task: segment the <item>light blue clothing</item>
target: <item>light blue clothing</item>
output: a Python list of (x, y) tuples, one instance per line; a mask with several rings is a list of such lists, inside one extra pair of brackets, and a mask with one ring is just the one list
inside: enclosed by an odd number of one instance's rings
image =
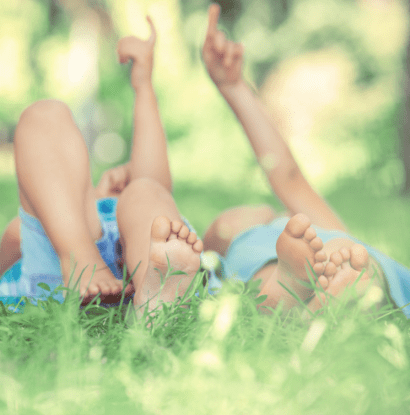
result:
[[(35, 303), (35, 299), (47, 297), (50, 293), (37, 286), (41, 282), (46, 283), (53, 290), (58, 286), (63, 284), (59, 260), (57, 255), (42, 227), (40, 222), (20, 208), (19, 213), (21, 219), (22, 259), (6, 272), (0, 280), (0, 300), (5, 304), (16, 304), (22, 296), (26, 296)], [(221, 272), (217, 274), (215, 270), (211, 270), (209, 276), (209, 290), (211, 294), (215, 293), (221, 288), (223, 279), (235, 279), (247, 283), (257, 271), (270, 261), (277, 259), (276, 244), (278, 238), (288, 222), (289, 217), (281, 217), (268, 224), (254, 227), (242, 233), (234, 239), (229, 247), (225, 258), (219, 256), (222, 266)], [(372, 247), (341, 231), (332, 231), (313, 226), (324, 243), (332, 239), (344, 237), (352, 240), (365, 246), (370, 254), (376, 259), (383, 269), (389, 288), (391, 297), (399, 308), (410, 303), (410, 270)], [(120, 257), (117, 244), (119, 237), (119, 233), (116, 218), (117, 198), (105, 198), (97, 201), (97, 209), (104, 235), (96, 243), (102, 257), (117, 279), (122, 279), (122, 271), (117, 263)], [(410, 319), (410, 305), (402, 309), (404, 313)], [(64, 301), (61, 292), (53, 297), (59, 301)], [(190, 231), (196, 232), (188, 221), (183, 218)]]
[[(17, 303), (22, 296), (26, 296), (34, 303), (39, 299), (48, 297), (51, 293), (37, 286), (41, 283), (46, 283), (52, 291), (59, 287), (64, 285), (58, 256), (38, 219), (30, 215), (20, 207), (19, 212), (21, 223), (20, 231), (22, 259), (6, 272), (0, 280), (0, 300), (5, 304)], [(100, 219), (103, 235), (96, 243), (102, 257), (117, 279), (122, 279), (122, 271), (118, 263), (119, 256), (118, 247), (119, 234), (116, 216), (117, 198), (103, 198), (96, 202), (98, 214)], [(60, 290), (54, 297), (59, 303), (64, 301), (63, 295)]]
[[(39, 283), (46, 283), (52, 292), (59, 286), (64, 286), (59, 259), (57, 254), (38, 219), (30, 215), (20, 207), (19, 214), (21, 221), (20, 233), (22, 258), (7, 271), (0, 280), (0, 300), (5, 304), (16, 304), (20, 301), (22, 296), (28, 297), (31, 302), (35, 304), (37, 299), (44, 299), (50, 296), (50, 292), (45, 290), (38, 286)], [(119, 239), (119, 233), (116, 215), (118, 198), (104, 198), (98, 200), (96, 204), (103, 235), (96, 243), (102, 257), (116, 278), (122, 280), (123, 272), (119, 264), (121, 257), (118, 243)], [(62, 303), (65, 299), (61, 291), (53, 295), (56, 300)], [(189, 230), (197, 233), (187, 219), (182, 217)], [(116, 304), (109, 304), (100, 303), (105, 306), (115, 306)], [(130, 300), (128, 299), (123, 303), (125, 304)]]
[[(220, 280), (214, 272), (211, 273), (209, 281), (210, 290), (215, 293), (222, 285), (221, 279), (235, 279), (247, 283), (257, 271), (270, 261), (277, 259), (276, 244), (278, 238), (289, 220), (288, 216), (275, 219), (269, 224), (254, 227), (238, 235), (232, 242), (228, 249), (225, 258), (219, 257), (222, 265), (221, 276)], [(324, 243), (335, 238), (348, 238), (365, 246), (371, 256), (379, 263), (383, 270), (387, 280), (391, 297), (399, 308), (410, 303), (410, 270), (387, 256), (376, 249), (341, 231), (332, 231), (313, 226), (317, 233)], [(410, 305), (402, 309), (405, 315), (410, 319)]]

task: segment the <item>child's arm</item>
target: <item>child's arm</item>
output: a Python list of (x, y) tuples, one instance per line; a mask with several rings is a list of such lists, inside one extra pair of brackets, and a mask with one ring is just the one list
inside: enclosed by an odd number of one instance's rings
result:
[(0, 246), (0, 279), (4, 272), (8, 269), (17, 261), (21, 258), (20, 243), (20, 220), (18, 216), (9, 223), (1, 239)]
[(203, 56), (206, 67), (211, 78), (240, 121), (246, 133), (258, 160), (266, 174), (272, 189), (292, 215), (301, 212), (306, 214), (314, 224), (326, 228), (345, 229), (341, 222), (327, 205), (312, 188), (304, 177), (291, 153), (290, 149), (270, 120), (261, 103), (244, 81), (242, 77), (243, 45), (226, 40), (224, 33), (217, 29), (220, 7), (216, 4), (211, 4), (209, 11), (209, 20), (206, 38), (203, 49)]
[(133, 64), (131, 74), (131, 83), (136, 93), (134, 112), (134, 128), (132, 152), (129, 165), (130, 169), (131, 180), (142, 177), (147, 177), (155, 179), (171, 192), (172, 184), (167, 155), (167, 144), (158, 109), (157, 102), (151, 79), (153, 66), (153, 56), (156, 37), (156, 32), (151, 19), (146, 17), (151, 27), (151, 34), (148, 40), (144, 41), (132, 36), (124, 38), (119, 41), (117, 50), (120, 62), (125, 63), (131, 60)]

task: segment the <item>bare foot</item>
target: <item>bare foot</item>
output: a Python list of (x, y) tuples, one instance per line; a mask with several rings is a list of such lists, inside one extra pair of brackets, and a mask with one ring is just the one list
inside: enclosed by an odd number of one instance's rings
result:
[[(119, 301), (121, 297), (123, 288), (123, 281), (115, 278), (111, 271), (101, 258), (97, 258), (93, 262), (91, 253), (88, 257), (85, 253), (83, 261), (79, 259), (76, 264), (74, 274), (76, 278), (80, 277), (80, 281), (76, 284), (76, 280), (65, 281), (65, 285), (76, 289), (83, 298), (82, 304), (89, 303), (96, 295), (100, 294), (101, 300), (105, 303), (115, 303)], [(61, 263), (63, 275), (71, 275), (72, 271), (72, 260), (62, 260)], [(129, 283), (124, 292), (125, 297), (131, 296), (134, 292), (134, 287)], [(94, 266), (89, 265), (94, 263), (98, 264), (94, 272)]]
[[(325, 292), (320, 293), (314, 297), (309, 304), (309, 308), (313, 311), (320, 309), (328, 300), (328, 295), (336, 298), (340, 297), (348, 286), (352, 286), (364, 269), (368, 270), (369, 264), (369, 256), (365, 247), (359, 244), (355, 244), (348, 249), (345, 247), (331, 254), (330, 259), (322, 275), (318, 279), (319, 283)], [(366, 270), (362, 275), (360, 279), (355, 285), (356, 293), (360, 295), (364, 293), (370, 282), (369, 274)]]
[(307, 260), (317, 276), (322, 275), (325, 269), (324, 262), (327, 258), (326, 254), (323, 250), (323, 243), (321, 239), (316, 236), (316, 231), (311, 227), (311, 223), (306, 215), (299, 213), (292, 217), (289, 221), (278, 239), (276, 247), (278, 258), (278, 265), (275, 272), (278, 280), (294, 290), (302, 300), (306, 299), (309, 295), (309, 291), (299, 283), (298, 285), (298, 280), (309, 282), (309, 278), (306, 271)]
[[(155, 219), (152, 225), (151, 232), (151, 244), (149, 258), (149, 263), (144, 282), (134, 297), (134, 305), (137, 307), (143, 306), (149, 301), (149, 310), (154, 309), (158, 305), (160, 301), (167, 302), (171, 302), (175, 300), (176, 296), (180, 296), (184, 294), (200, 266), (200, 254), (203, 249), (203, 245), (202, 241), (198, 239), (195, 233), (189, 231), (188, 227), (179, 220), (175, 220), (171, 222), (168, 218), (161, 216)], [(181, 271), (185, 274), (169, 276), (161, 288), (161, 272), (163, 277), (167, 274), (168, 268), (168, 258), (170, 267), (175, 271)]]

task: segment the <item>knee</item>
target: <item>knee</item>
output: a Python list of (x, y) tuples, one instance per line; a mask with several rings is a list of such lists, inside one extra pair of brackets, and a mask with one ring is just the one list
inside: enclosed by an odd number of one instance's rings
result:
[(167, 189), (154, 179), (145, 177), (132, 180), (125, 188), (119, 197), (119, 201), (118, 202), (119, 206), (125, 203), (138, 203), (140, 204), (147, 200), (147, 202), (153, 198), (164, 197), (172, 197)]
[(274, 220), (277, 216), (277, 213), (271, 206), (262, 204), (264, 205), (255, 206), (254, 208), (253, 208), (255, 212), (255, 217), (259, 218), (260, 222), (265, 224), (269, 223)]
[(32, 140), (36, 135), (32, 133), (40, 132), (40, 136), (44, 137), (48, 135), (43, 133), (51, 128), (56, 131), (60, 131), (64, 128), (63, 126), (72, 121), (71, 112), (68, 106), (62, 102), (57, 100), (41, 100), (32, 104), (23, 111), (17, 125), (14, 138), (14, 142), (16, 146), (17, 151), (21, 142), (25, 143), (27, 139)]
[(62, 117), (71, 116), (71, 112), (68, 106), (61, 101), (48, 99), (50, 100), (43, 100), (37, 101), (26, 108), (21, 115), (18, 125), (29, 123), (32, 124), (33, 122), (38, 123), (44, 123), (45, 120), (52, 121), (58, 121)]
[(233, 239), (239, 234), (255, 226), (269, 223), (276, 217), (276, 213), (269, 205), (261, 205), (257, 206), (243, 206), (230, 209), (222, 213), (212, 224), (203, 238), (205, 249), (212, 249), (224, 255)]
[(275, 212), (269, 205), (259, 205), (257, 206), (245, 206), (231, 209), (224, 212), (218, 219), (219, 225), (221, 226), (225, 225), (235, 231), (240, 231), (246, 228), (262, 224), (266, 224), (272, 221), (276, 216)]

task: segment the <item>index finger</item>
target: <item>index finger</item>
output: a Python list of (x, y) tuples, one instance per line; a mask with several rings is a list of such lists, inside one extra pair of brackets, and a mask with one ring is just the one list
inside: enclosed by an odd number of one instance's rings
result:
[(217, 26), (219, 18), (220, 12), (220, 7), (218, 4), (214, 3), (209, 7), (208, 18), (208, 25), (207, 34), (212, 34), (216, 32), (217, 30)]
[(152, 20), (150, 16), (146, 16), (146, 20), (147, 20), (150, 26), (151, 32), (150, 36), (148, 40), (151, 43), (155, 43), (156, 37), (156, 30)]

